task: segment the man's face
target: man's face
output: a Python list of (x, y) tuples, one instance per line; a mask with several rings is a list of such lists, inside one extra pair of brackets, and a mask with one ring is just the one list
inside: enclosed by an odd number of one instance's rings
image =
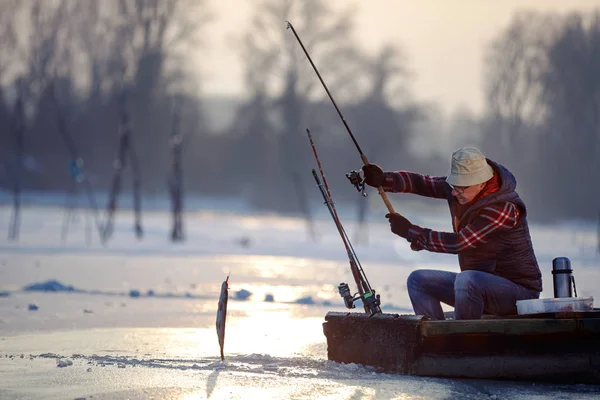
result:
[(485, 187), (485, 183), (481, 183), (476, 185), (464, 187), (458, 186), (451, 186), (453, 190), (452, 191), (452, 195), (455, 196), (460, 205), (464, 205), (470, 203), (481, 191)]

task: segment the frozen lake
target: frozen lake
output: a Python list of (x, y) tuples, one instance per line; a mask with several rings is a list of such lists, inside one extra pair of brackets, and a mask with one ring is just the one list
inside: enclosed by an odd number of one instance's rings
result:
[[(356, 399), (507, 399), (590, 399), (600, 397), (600, 387), (585, 385), (550, 385), (411, 377), (377, 373), (372, 368), (328, 362), (322, 326), (326, 312), (345, 310), (336, 286), (343, 281), (353, 286), (345, 250), (334, 225), (324, 208), (314, 218), (319, 241), (313, 242), (307, 236), (306, 222), (300, 218), (206, 210), (188, 213), (185, 218), (186, 242), (177, 244), (169, 242), (170, 214), (160, 211), (144, 212), (144, 239), (137, 240), (133, 232), (133, 214), (129, 211), (118, 211), (114, 235), (105, 247), (100, 243), (93, 224), (88, 232), (84, 210), (76, 210), (66, 240), (61, 239), (64, 217), (62, 206), (29, 206), (23, 210), (20, 240), (12, 243), (5, 238), (11, 209), (5, 205), (0, 210), (0, 399), (120, 398), (215, 399), (235, 398)], [(373, 217), (368, 226), (369, 244), (353, 244), (372, 287), (381, 295), (384, 312), (412, 313), (405, 285), (408, 274), (419, 267), (458, 270), (456, 256), (411, 251), (407, 243), (390, 233), (386, 219)], [(551, 259), (565, 255), (572, 260), (579, 295), (600, 299), (600, 266), (595, 225), (574, 222), (548, 226), (531, 226), (532, 236), (544, 278), (544, 297), (552, 297)], [(216, 313), (220, 284), (230, 274), (230, 296), (225, 344), (225, 362), (220, 362), (215, 326)], [(407, 211), (412, 221), (436, 229), (450, 229), (444, 210), (419, 218)], [(30, 284), (49, 285), (47, 281), (55, 281), (56, 292), (23, 290)], [(341, 219), (351, 239), (355, 230), (352, 212)]]

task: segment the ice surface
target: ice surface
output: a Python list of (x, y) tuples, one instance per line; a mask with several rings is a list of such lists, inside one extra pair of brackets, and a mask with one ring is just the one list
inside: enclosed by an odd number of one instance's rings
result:
[[(139, 242), (134, 236), (132, 212), (118, 211), (114, 235), (106, 246), (101, 245), (95, 233), (90, 247), (85, 240), (85, 211), (78, 210), (80, 217), (70, 228), (67, 243), (61, 242), (62, 208), (30, 206), (23, 210), (20, 241), (10, 243), (3, 234), (0, 240), (0, 399), (91, 399), (191, 399), (195, 398), (328, 399), (590, 399), (600, 397), (600, 387), (585, 385), (537, 385), (526, 383), (456, 380), (398, 376), (353, 364), (345, 365), (328, 361), (322, 326), (326, 312), (346, 310), (336, 288), (341, 281), (354, 285), (343, 245), (327, 213), (315, 213), (315, 220), (320, 236), (316, 243), (308, 239), (305, 221), (298, 218), (219, 211), (199, 211), (185, 214), (186, 242), (174, 244), (169, 241), (170, 215), (159, 210), (144, 213), (145, 238)], [(406, 243), (390, 234), (387, 220), (370, 217), (368, 245), (354, 246), (371, 284), (381, 296), (383, 310), (407, 314), (411, 309), (405, 285), (407, 275), (416, 268), (457, 269), (455, 256), (410, 251)], [(595, 223), (567, 222), (559, 225), (531, 226), (532, 237), (544, 276), (544, 297), (552, 297), (551, 260), (558, 255), (571, 258), (580, 296), (600, 297), (600, 275)], [(221, 281), (230, 273), (230, 286), (224, 362), (220, 361), (214, 324)], [(450, 227), (445, 212), (418, 217), (408, 209), (406, 214), (418, 222), (439, 230)], [(0, 230), (9, 223), (10, 208), (0, 206)], [(354, 232), (353, 216), (341, 210), (347, 232)], [(234, 294), (244, 291), (253, 294), (243, 301)], [(38, 311), (28, 311), (28, 304), (38, 305)], [(242, 246), (238, 238), (249, 238)]]

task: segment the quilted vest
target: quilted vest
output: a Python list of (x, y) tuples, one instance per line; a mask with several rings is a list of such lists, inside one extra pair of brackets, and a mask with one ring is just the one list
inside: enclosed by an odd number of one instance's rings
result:
[[(499, 190), (478, 200), (465, 211), (457, 228), (459, 230), (476, 218), (479, 210), (487, 206), (498, 203), (511, 202), (519, 207), (520, 215), (517, 225), (508, 231), (493, 234), (487, 239), (487, 243), (478, 245), (476, 249), (467, 249), (458, 254), (461, 271), (468, 270), (484, 270), (505, 278), (524, 287), (542, 292), (542, 284), (541, 273), (534, 253), (526, 216), (527, 212), (525, 205), (515, 190), (516, 182), (514, 175), (503, 166), (488, 159), (488, 163), (492, 166), (501, 179), (501, 185)], [(456, 198), (450, 194), (448, 200), (452, 214), (452, 205)]]

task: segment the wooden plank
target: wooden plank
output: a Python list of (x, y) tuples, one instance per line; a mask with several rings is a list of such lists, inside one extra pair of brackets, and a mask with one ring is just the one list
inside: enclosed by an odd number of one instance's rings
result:
[(534, 355), (525, 357), (513, 355), (503, 355), (476, 357), (427, 355), (419, 358), (416, 363), (415, 374), (423, 376), (434, 376), (454, 378), (472, 378), (495, 379), (528, 380), (568, 383), (587, 383), (596, 384), (600, 383), (600, 369), (592, 367), (600, 365), (600, 354), (566, 354), (561, 356), (551, 355)]
[(450, 335), (478, 334), (525, 335), (566, 333), (580, 333), (586, 335), (596, 335), (600, 338), (600, 318), (588, 318), (584, 319), (498, 319), (476, 320), (452, 321), (423, 321), (421, 324), (421, 335), (424, 337), (443, 336)]
[[(552, 312), (523, 315), (498, 316), (489, 314), (484, 314), (481, 319), (569, 319), (592, 318), (600, 318), (600, 309), (595, 309), (591, 311), (574, 311)], [(447, 311), (443, 313), (446, 320), (454, 320), (454, 311)]]

